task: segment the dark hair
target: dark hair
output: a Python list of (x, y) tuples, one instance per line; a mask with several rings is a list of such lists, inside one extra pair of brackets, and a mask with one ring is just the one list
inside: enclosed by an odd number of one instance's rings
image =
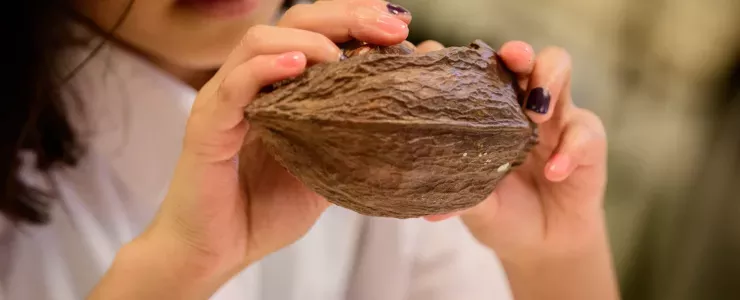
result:
[(15, 223), (19, 221), (40, 224), (47, 221), (47, 193), (25, 184), (18, 174), (23, 162), (19, 156), (21, 152), (29, 152), (37, 158), (35, 168), (45, 173), (57, 165), (74, 165), (78, 160), (80, 147), (67, 117), (58, 86), (63, 75), (59, 71), (58, 52), (72, 40), (71, 32), (65, 12), (61, 7), (70, 8), (71, 0), (55, 0), (51, 1), (20, 1), (15, 4), (14, 11), (4, 18), (10, 23), (2, 27), (9, 29), (5, 37), (8, 39), (3, 47), (4, 55), (6, 61), (4, 71), (8, 76), (3, 92), (4, 106), (0, 113), (0, 195), (0, 211), (6, 218)]
[[(49, 202), (54, 196), (52, 191), (25, 183), (20, 174), (24, 162), (20, 153), (32, 154), (35, 163), (33, 167), (46, 177), (48, 182), (53, 182), (49, 176), (50, 170), (58, 167), (75, 166), (83, 152), (83, 146), (78, 139), (68, 118), (68, 107), (62, 97), (62, 87), (88, 60), (84, 61), (68, 74), (63, 72), (60, 52), (68, 47), (89, 41), (81, 40), (73, 35), (73, 24), (93, 25), (75, 12), (72, 0), (46, 0), (42, 1), (20, 1), (5, 19), (9, 23), (2, 27), (11, 30), (4, 35), (8, 39), (3, 49), (6, 60), (4, 71), (9, 75), (2, 93), (6, 100), (0, 114), (0, 197), (0, 212), (13, 223), (45, 224), (49, 219), (48, 208)], [(103, 34), (103, 42), (90, 54), (91, 58), (107, 40), (109, 35)], [(122, 21), (135, 0), (130, 0), (128, 8), (121, 17)], [(103, 32), (98, 28), (94, 28), (96, 32)], [(119, 26), (119, 22), (109, 33)]]
[[(118, 23), (110, 29), (104, 30), (75, 12), (73, 5), (74, 0), (16, 1), (12, 12), (4, 16), (5, 43), (2, 48), (5, 60), (3, 71), (6, 79), (2, 94), (5, 100), (0, 111), (0, 211), (11, 223), (45, 224), (49, 219), (48, 205), (55, 195), (52, 190), (42, 190), (25, 182), (19, 174), (24, 163), (20, 153), (30, 153), (35, 159), (34, 168), (44, 175), (49, 182), (53, 182), (49, 176), (51, 169), (75, 166), (82, 155), (84, 148), (75, 133), (68, 117), (68, 108), (63, 100), (61, 89), (65, 82), (84, 66), (87, 60), (66, 75), (60, 67), (61, 51), (72, 45), (91, 42), (77, 40), (72, 33), (73, 24), (84, 24), (103, 36), (103, 41), (98, 44), (88, 58), (92, 58), (124, 20), (135, 0), (130, 0)], [(294, 0), (285, 0), (284, 7), (292, 6)]]

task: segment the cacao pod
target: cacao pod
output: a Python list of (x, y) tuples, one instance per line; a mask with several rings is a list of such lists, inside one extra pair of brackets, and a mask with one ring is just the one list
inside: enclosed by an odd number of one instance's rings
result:
[(246, 108), (245, 115), (254, 130), (258, 130), (263, 143), (278, 162), (307, 186), (330, 202), (365, 215), (398, 218), (408, 218), (447, 213), (470, 208), (487, 198), (499, 182), (510, 170), (523, 162), (531, 148), (537, 143), (536, 126), (527, 118), (518, 102), (521, 93), (513, 75), (503, 64), (496, 52), (482, 41), (477, 40), (465, 47), (451, 47), (423, 54), (417, 53), (406, 43), (391, 47), (383, 47), (361, 44), (345, 50), (346, 57), (340, 61), (313, 65), (300, 75), (277, 84), (262, 93)]

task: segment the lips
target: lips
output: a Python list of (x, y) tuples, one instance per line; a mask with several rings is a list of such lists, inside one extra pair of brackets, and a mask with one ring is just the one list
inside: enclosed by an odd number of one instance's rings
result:
[(221, 17), (230, 17), (244, 15), (252, 11), (257, 7), (259, 0), (178, 0), (177, 4), (181, 6), (202, 12), (212, 16)]

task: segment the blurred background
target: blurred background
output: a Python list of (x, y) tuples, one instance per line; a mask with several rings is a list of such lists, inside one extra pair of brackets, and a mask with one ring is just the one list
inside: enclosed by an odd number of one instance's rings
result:
[(610, 146), (610, 172), (606, 207), (615, 261), (619, 272), (624, 299), (740, 299), (740, 229), (740, 197), (736, 191), (740, 186), (740, 12), (740, 0), (550, 0), (525, 0), (511, 1), (489, 0), (396, 0), (412, 12), (411, 40), (417, 43), (431, 38), (449, 46), (465, 45), (479, 38), (496, 47), (509, 40), (521, 40), (531, 43), (537, 51), (548, 45), (564, 47), (572, 54), (574, 65), (573, 78), (574, 100), (578, 105), (595, 111), (606, 124)]

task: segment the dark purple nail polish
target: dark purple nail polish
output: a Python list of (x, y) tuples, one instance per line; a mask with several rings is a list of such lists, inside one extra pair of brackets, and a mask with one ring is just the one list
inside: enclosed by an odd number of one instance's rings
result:
[(548, 91), (541, 87), (533, 89), (530, 93), (526, 103), (526, 108), (537, 113), (542, 114), (546, 114), (548, 111), (551, 97)]
[(409, 14), (410, 12), (402, 6), (390, 3), (388, 3), (387, 6), (388, 11), (392, 14), (396, 15), (405, 14)]

